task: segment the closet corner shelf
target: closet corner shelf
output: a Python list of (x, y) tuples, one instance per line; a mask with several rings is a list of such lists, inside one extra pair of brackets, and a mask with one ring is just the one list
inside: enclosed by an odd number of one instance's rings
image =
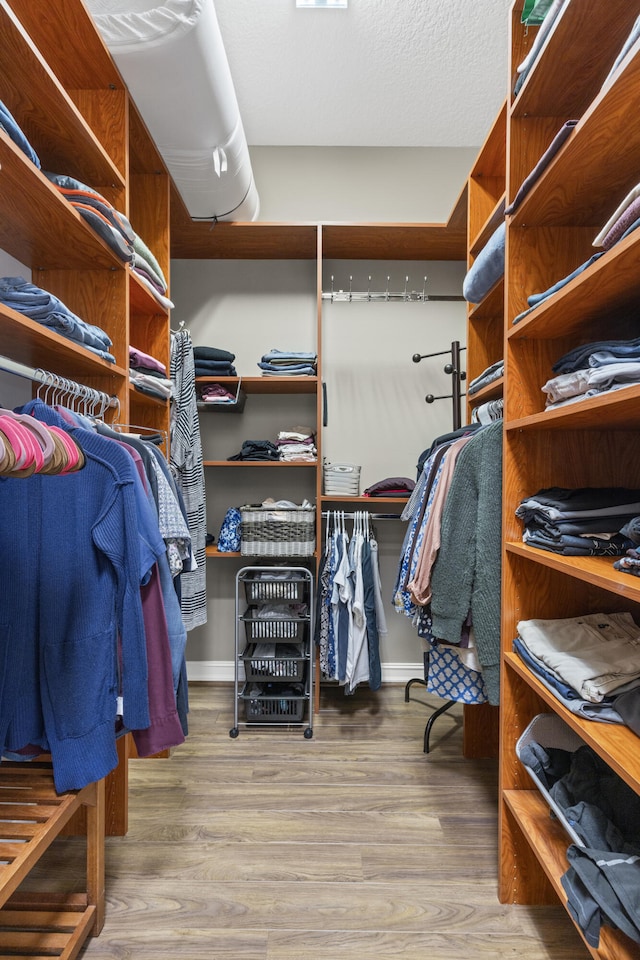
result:
[(216, 545), (206, 546), (206, 557), (213, 559), (222, 558), (241, 559), (247, 563), (251, 562), (268, 564), (274, 561), (282, 562), (280, 561), (295, 562), (293, 561), (307, 562), (317, 557), (317, 552), (310, 556), (299, 557), (293, 556), (274, 557), (268, 556), (254, 556), (243, 554), (240, 552), (234, 552), (220, 551)]
[(242, 389), (249, 395), (254, 394), (258, 395), (269, 394), (277, 395), (300, 394), (315, 394), (318, 386), (318, 378), (305, 376), (301, 377), (218, 377), (212, 376), (210, 377), (196, 377), (196, 384), (218, 383), (231, 389), (235, 390), (240, 380)]

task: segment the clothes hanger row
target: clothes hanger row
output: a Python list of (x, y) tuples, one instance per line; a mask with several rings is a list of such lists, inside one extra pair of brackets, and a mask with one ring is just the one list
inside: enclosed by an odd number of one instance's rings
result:
[(53, 425), (47, 425), (27, 414), (18, 414), (11, 410), (0, 408), (0, 476), (19, 478), (29, 477), (35, 473), (50, 475), (62, 475), (81, 470), (85, 463), (84, 454), (74, 440), (62, 429)]
[(61, 405), (88, 417), (103, 419), (108, 408), (115, 406), (119, 407), (119, 403), (116, 397), (112, 397), (103, 392), (60, 376), (39, 368), (35, 372), (40, 384), (37, 390), (37, 397), (50, 406)]

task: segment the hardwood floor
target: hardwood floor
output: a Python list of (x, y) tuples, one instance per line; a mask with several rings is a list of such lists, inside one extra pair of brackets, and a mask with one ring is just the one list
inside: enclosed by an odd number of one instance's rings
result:
[[(389, 685), (374, 695), (365, 689), (348, 698), (337, 687), (323, 687), (321, 711), (314, 721), (314, 739), (304, 740), (301, 728), (242, 728), (236, 741), (227, 735), (233, 719), (233, 687), (225, 684), (191, 686), (190, 737), (170, 758), (130, 762), (130, 825), (127, 837), (106, 840), (106, 922), (101, 936), (88, 942), (81, 956), (91, 960), (411, 960), (507, 960), (585, 960), (589, 955), (561, 907), (532, 908), (499, 904), (496, 893), (496, 764), (492, 761), (464, 761), (461, 756), (461, 711), (457, 707), (435, 723), (428, 757), (421, 751), (424, 725), (436, 700), (414, 686), (411, 703), (404, 703), (404, 687)], [(37, 872), (53, 885), (62, 872), (71, 881), (83, 871), (81, 841), (76, 838), (57, 841), (49, 860)]]

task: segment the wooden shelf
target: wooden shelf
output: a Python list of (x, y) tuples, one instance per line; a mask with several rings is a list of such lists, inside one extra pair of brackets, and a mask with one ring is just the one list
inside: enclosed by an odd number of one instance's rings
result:
[(254, 460), (207, 460), (203, 461), (204, 467), (249, 468), (274, 468), (278, 469), (289, 468), (310, 468), (314, 470), (317, 468), (317, 462), (293, 461)]
[(469, 249), (469, 253), (472, 258), (475, 258), (485, 246), (490, 238), (504, 219), (504, 214), (506, 203), (506, 196), (504, 193), (489, 216), (476, 237), (470, 245)]
[(256, 377), (212, 377), (196, 377), (196, 385), (211, 383), (217, 383), (228, 388), (231, 392), (235, 391), (239, 382), (242, 390), (248, 395), (254, 394), (259, 395), (271, 394), (278, 395), (301, 394), (313, 394), (317, 392), (319, 382), (317, 377), (309, 377), (305, 376), (297, 377), (266, 377), (262, 376)]
[(481, 389), (475, 393), (468, 396), (468, 403), (475, 407), (490, 400), (502, 397), (504, 385), (504, 377), (501, 377)]
[[(42, 161), (46, 158), (46, 169), (75, 177), (95, 187), (108, 184), (124, 191), (124, 176), (102, 145), (35, 46), (11, 10), (6, 7), (0, 9), (0, 81), (4, 100)], [(37, 88), (37, 104), (30, 98), (28, 91)], [(10, 4), (19, 8), (21, 4)]]
[[(526, 790), (504, 791), (503, 800), (513, 815), (526, 841), (530, 846), (554, 889), (563, 906), (567, 908), (567, 897), (560, 881), (562, 876), (568, 868), (566, 853), (570, 841), (560, 824), (550, 818), (548, 808), (543, 798), (537, 791)], [(596, 951), (585, 942), (585, 946), (596, 960), (600, 960), (604, 957), (618, 958), (635, 956), (637, 946), (627, 937), (619, 931), (609, 927), (602, 927), (600, 937), (600, 946)]]
[[(99, 934), (104, 921), (104, 782), (90, 784), (82, 790), (59, 794), (55, 791), (51, 764), (31, 763), (4, 763), (0, 791), (1, 811), (0, 834), (0, 950), (3, 955), (38, 956), (53, 954), (74, 957), (87, 936)], [(17, 889), (33, 867), (71, 819), (84, 806), (87, 811), (86, 893), (59, 895), (50, 893), (24, 894)]]
[[(545, 44), (511, 108), (511, 118), (547, 116), (578, 119), (587, 108), (606, 78), (612, 65), (629, 34), (637, 15), (637, 8), (625, 0), (580, 0), (580, 3), (568, 3), (560, 13)], [(596, 44), (589, 43), (589, 55), (585, 57), (585, 32), (599, 40)], [(518, 23), (518, 28), (523, 32), (527, 27)]]
[(0, 221), (0, 247), (20, 261), (35, 270), (42, 268), (75, 270), (86, 269), (90, 263), (92, 269), (124, 269), (123, 263), (86, 223), (75, 209), (35, 167), (27, 157), (18, 149), (4, 132), (0, 131), (0, 174), (3, 196), (7, 198)]
[(639, 738), (626, 726), (582, 719), (565, 708), (544, 685), (535, 676), (515, 653), (505, 653), (505, 664), (523, 679), (532, 690), (581, 737), (585, 744), (591, 747), (636, 793), (640, 788), (640, 775)]
[(640, 414), (640, 385), (630, 385), (622, 389), (604, 393), (568, 404), (568, 405), (507, 422), (504, 428), (509, 431), (536, 431), (576, 430), (601, 430), (605, 428), (625, 430), (633, 429), (633, 422)]
[(534, 547), (524, 543), (510, 541), (505, 544), (505, 548), (508, 553), (519, 556), (615, 594), (635, 603), (640, 603), (640, 578), (615, 570), (613, 566), (614, 558), (608, 557), (567, 557)]
[(501, 324), (504, 311), (504, 278), (501, 278), (491, 289), (479, 304), (475, 305), (470, 305), (469, 310), (468, 319), (475, 322), (480, 319), (491, 319), (500, 318)]
[[(640, 48), (636, 44), (635, 55), (625, 60), (617, 74), (615, 82), (600, 93), (582, 116), (572, 135), (549, 165), (515, 212), (513, 219), (515, 224), (529, 227), (554, 225), (589, 226), (598, 231), (610, 217), (619, 202), (637, 180), (637, 165), (635, 157), (640, 147), (640, 118), (636, 109), (636, 93), (640, 79)], [(607, 190), (597, 189), (597, 184), (607, 183)]]
[(637, 303), (637, 266), (640, 253), (640, 229), (616, 244), (585, 271), (546, 300), (516, 325), (511, 323), (507, 331), (507, 339), (546, 339), (579, 335), (589, 320), (598, 317), (606, 310), (608, 315), (613, 318), (627, 311), (634, 311)]

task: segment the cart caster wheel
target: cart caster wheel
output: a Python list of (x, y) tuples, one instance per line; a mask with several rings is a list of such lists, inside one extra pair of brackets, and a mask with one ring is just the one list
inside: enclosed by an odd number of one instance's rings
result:
[(313, 732), (312, 728), (306, 728), (304, 731), (304, 735), (305, 739), (311, 739), (313, 736)]
[(236, 727), (232, 727), (229, 732), (229, 736), (234, 739), (238, 737), (239, 731), (240, 730)]

